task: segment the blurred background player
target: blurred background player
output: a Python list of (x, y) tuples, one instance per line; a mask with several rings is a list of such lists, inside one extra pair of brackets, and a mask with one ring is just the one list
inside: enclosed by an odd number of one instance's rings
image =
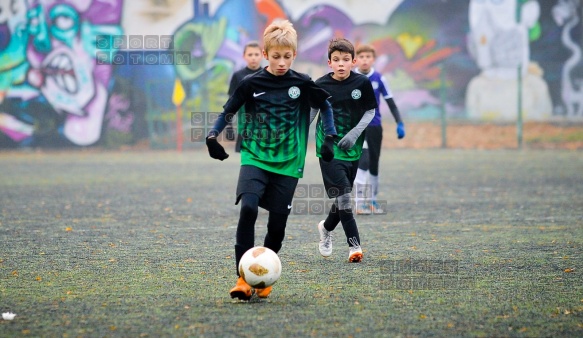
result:
[[(382, 124), (380, 111), (377, 105), (374, 117), (365, 130), (365, 138), (364, 151), (361, 157), (357, 174), (355, 180), (355, 187), (356, 191), (355, 198), (356, 209), (357, 214), (385, 213), (385, 211), (381, 209), (377, 201), (377, 197), (379, 184), (379, 162), (382, 143)], [(380, 103), (380, 97), (382, 96), (386, 102), (397, 124), (396, 130), (398, 139), (405, 138), (405, 128), (388, 83), (382, 74), (376, 71), (373, 66), (376, 55), (375, 49), (370, 45), (360, 45), (356, 50), (356, 67), (355, 72), (361, 74), (366, 75), (369, 79), (373, 87), (378, 106)]]
[[(255, 73), (260, 70), (261, 66), (262, 52), (259, 43), (256, 41), (250, 41), (244, 45), (243, 57), (247, 66), (234, 72), (231, 78), (228, 93), (229, 97), (232, 96), (236, 88), (245, 76)], [(235, 151), (240, 153), (241, 145), (241, 136), (238, 132), (236, 136), (235, 130), (232, 127), (232, 121), (229, 121), (225, 131), (227, 140), (236, 140)], [(244, 112), (244, 108), (241, 108), (241, 114), (238, 116), (243, 116)], [(238, 125), (238, 131), (241, 126)]]
[[(330, 209), (327, 218), (318, 224), (318, 228), (320, 236), (319, 250), (322, 256), (327, 257), (332, 254), (332, 238), (331, 233), (340, 222), (344, 230), (349, 248), (348, 262), (360, 262), (363, 258), (363, 254), (357, 225), (352, 211), (351, 196), (352, 189), (362, 151), (362, 147), (364, 140), (363, 132), (375, 115), (375, 109), (378, 105), (372, 85), (366, 76), (351, 71), (356, 61), (354, 47), (351, 42), (343, 38), (335, 38), (330, 41), (328, 49), (328, 64), (333, 71), (316, 80), (316, 84), (331, 94), (330, 102), (334, 113), (334, 122), (339, 140), (335, 146), (334, 159), (328, 163), (320, 159), (320, 165), (325, 188), (329, 198), (336, 198)], [(319, 118), (316, 128), (316, 146), (323, 144), (326, 136), (325, 129)], [(311, 115), (315, 115), (316, 111), (312, 110)]]
[(314, 106), (320, 109), (326, 136), (320, 150), (323, 159), (329, 161), (334, 157), (334, 137), (336, 133), (333, 122), (332, 109), (327, 99), (331, 95), (314, 83), (309, 76), (290, 69), (297, 52), (297, 34), (289, 20), (272, 22), (264, 31), (264, 47), (263, 56), (268, 60), (268, 66), (260, 70), (255, 74), (244, 78), (224, 106), (224, 110), (219, 116), (205, 139), (211, 157), (222, 161), (228, 157), (224, 149), (217, 141), (217, 137), (244, 104), (246, 117), (241, 119), (241, 164), (236, 193), (236, 204), (241, 203), (239, 219), (237, 226), (235, 247), (237, 283), (230, 291), (230, 297), (248, 301), (255, 291), (260, 298), (266, 298), (272, 292), (272, 287), (252, 289), (239, 274), (238, 266), (243, 254), (254, 246), (256, 220), (258, 215), (258, 206), (268, 210), (267, 232), (263, 245), (278, 253), (284, 239), (287, 220), (292, 208), (292, 200), (299, 178), (303, 177), (310, 121), (310, 107)]

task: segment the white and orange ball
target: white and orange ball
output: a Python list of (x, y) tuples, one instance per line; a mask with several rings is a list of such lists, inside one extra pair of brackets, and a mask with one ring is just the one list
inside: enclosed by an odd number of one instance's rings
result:
[(261, 246), (257, 246), (248, 250), (242, 257), (238, 267), (240, 276), (251, 286), (255, 288), (264, 288), (272, 285), (281, 277), (281, 262), (277, 254), (271, 249)]

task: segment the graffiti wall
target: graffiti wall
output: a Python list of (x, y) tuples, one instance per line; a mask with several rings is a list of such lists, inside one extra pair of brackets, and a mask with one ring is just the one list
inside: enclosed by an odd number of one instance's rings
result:
[(298, 56), (294, 63), (294, 69), (310, 74), (314, 79), (328, 72), (326, 56), (327, 43), (332, 37), (343, 36), (357, 44), (370, 43), (378, 50), (374, 66), (387, 78), (405, 120), (438, 119), (442, 105), (440, 93), (445, 92), (447, 118), (480, 121), (516, 121), (520, 94), (524, 120), (583, 122), (583, 45), (583, 0), (472, 0), (468, 1), (398, 0), (372, 1), (278, 0), (168, 0), (146, 1), (110, 0), (0, 0), (0, 148), (31, 147), (80, 147), (98, 145), (112, 148), (144, 141), (151, 147), (167, 148), (175, 146), (177, 133), (187, 140), (191, 138), (192, 112), (219, 112), (226, 99), (230, 75), (244, 65), (242, 48), (249, 40), (260, 40), (264, 27), (277, 18), (293, 21), (299, 37)]

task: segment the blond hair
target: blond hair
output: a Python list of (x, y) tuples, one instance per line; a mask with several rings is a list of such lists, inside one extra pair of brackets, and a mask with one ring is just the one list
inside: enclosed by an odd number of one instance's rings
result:
[(371, 45), (365, 44), (361, 45), (359, 45), (356, 49), (356, 55), (367, 52), (372, 53), (373, 57), (376, 58), (376, 52), (375, 48)]
[(287, 20), (276, 20), (266, 27), (263, 37), (264, 41), (264, 49), (266, 53), (273, 47), (288, 47), (292, 49), (294, 53), (297, 51), (297, 33), (293, 27), (292, 23)]

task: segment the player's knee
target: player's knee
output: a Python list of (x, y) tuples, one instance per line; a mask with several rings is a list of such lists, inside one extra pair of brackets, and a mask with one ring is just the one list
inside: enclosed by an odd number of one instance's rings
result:
[(344, 210), (351, 209), (351, 200), (350, 193), (345, 193), (345, 194), (338, 196), (337, 199), (338, 208), (341, 210)]
[(258, 211), (258, 198), (256, 195), (252, 194), (244, 194), (241, 199), (241, 217), (257, 217)]

